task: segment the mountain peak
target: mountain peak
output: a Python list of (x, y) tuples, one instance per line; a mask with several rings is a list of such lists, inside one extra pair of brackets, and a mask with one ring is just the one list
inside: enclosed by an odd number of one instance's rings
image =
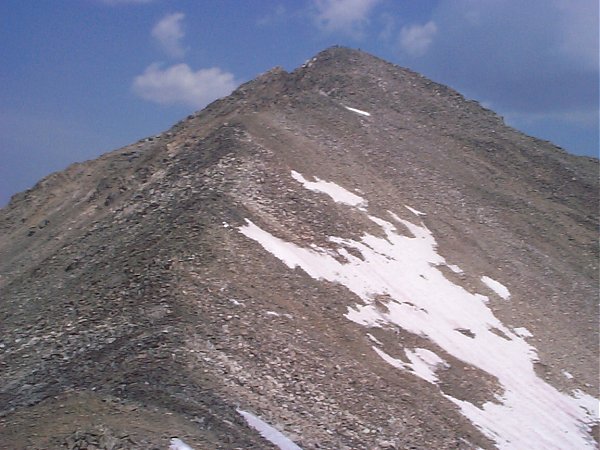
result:
[(341, 59), (346, 59), (355, 60), (361, 58), (374, 58), (372, 55), (359, 49), (338, 45), (333, 45), (319, 52), (315, 57), (325, 59), (332, 58), (340, 60)]
[(0, 211), (0, 347), (3, 351), (0, 442), (10, 442), (10, 448), (76, 448), (110, 442), (125, 448), (246, 448), (435, 448), (595, 448), (597, 427), (598, 257), (597, 239), (598, 161), (569, 155), (553, 146), (505, 126), (501, 118), (451, 89), (358, 50), (332, 46), (290, 73), (275, 67), (168, 130), (46, 178)]

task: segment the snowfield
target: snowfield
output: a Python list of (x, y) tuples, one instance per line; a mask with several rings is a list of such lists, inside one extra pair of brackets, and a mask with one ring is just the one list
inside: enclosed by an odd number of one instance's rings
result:
[[(575, 449), (596, 448), (587, 431), (598, 418), (598, 400), (582, 392), (562, 393), (538, 377), (533, 369), (538, 352), (524, 339), (532, 334), (524, 328), (510, 329), (498, 319), (488, 305), (488, 297), (476, 292), (470, 292), (446, 278), (440, 268), (444, 266), (455, 272), (462, 272), (458, 266), (449, 264), (437, 251), (436, 239), (424, 224), (416, 224), (388, 211), (389, 219), (368, 215), (366, 200), (333, 183), (320, 180), (311, 183), (296, 171), (291, 176), (309, 190), (325, 194), (337, 202), (361, 211), (384, 232), (385, 238), (365, 233), (359, 240), (333, 236), (329, 238), (345, 261), (341, 262), (323, 249), (314, 244), (303, 247), (276, 237), (247, 219), (238, 231), (256, 242), (291, 269), (299, 267), (314, 279), (340, 283), (362, 300), (346, 312), (347, 319), (369, 328), (396, 325), (412, 333), (427, 337), (440, 354), (423, 348), (403, 349), (408, 362), (390, 357), (379, 345), (372, 348), (381, 358), (399, 370), (411, 373), (430, 383), (437, 383), (436, 372), (448, 364), (442, 357), (444, 352), (497, 378), (504, 392), (481, 408), (467, 401), (456, 399), (440, 391), (442, 395), (455, 404), (465, 416), (501, 449)], [(482, 274), (475, 275), (505, 301), (511, 297), (507, 286)], [(375, 306), (373, 299), (379, 295), (385, 295), (390, 299), (385, 312)], [(401, 224), (409, 230), (410, 235), (400, 234), (395, 224)], [(352, 255), (347, 248), (360, 252), (362, 259)], [(407, 206), (417, 217), (424, 214)]]

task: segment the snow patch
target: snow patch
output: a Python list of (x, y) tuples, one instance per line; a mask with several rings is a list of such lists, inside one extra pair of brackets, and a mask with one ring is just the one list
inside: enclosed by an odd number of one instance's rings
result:
[(369, 333), (367, 333), (367, 335), (370, 340), (378, 345), (383, 346), (383, 344), (375, 337)]
[(299, 182), (307, 189), (312, 191), (326, 194), (336, 202), (352, 206), (366, 206), (366, 201), (361, 197), (351, 192), (332, 182), (323, 181), (316, 177), (315, 176), (316, 182), (312, 182), (307, 180), (299, 173), (295, 171), (291, 171), (291, 174), (294, 179)]
[(403, 206), (417, 216), (424, 216), (427, 214), (422, 212), (421, 212), (407, 205), (405, 205)]
[(573, 379), (573, 375), (569, 372), (568, 371), (564, 371), (562, 372), (565, 377), (565, 378), (569, 379)]
[(178, 438), (172, 438), (170, 442), (169, 450), (192, 450), (194, 449), (185, 443), (185, 442)]
[(431, 383), (435, 383), (439, 380), (435, 372), (438, 366), (448, 367), (447, 362), (431, 351), (423, 348), (416, 348), (413, 350), (405, 349), (405, 354), (411, 362), (410, 366), (417, 376)]
[(253, 414), (237, 408), (237, 412), (244, 417), (249, 426), (250, 426), (259, 432), (261, 436), (276, 446), (281, 450), (303, 450), (286, 436), (276, 429)]
[(533, 337), (533, 335), (527, 328), (523, 327), (517, 327), (519, 328), (514, 328), (513, 331), (518, 335), (524, 338)]
[[(361, 303), (348, 308), (347, 319), (368, 327), (395, 326), (428, 339), (452, 356), (495, 377), (504, 391), (494, 402), (486, 402), (481, 408), (467, 401), (445, 396), (457, 405), (465, 416), (500, 448), (522, 449), (573, 448), (596, 448), (586, 430), (598, 417), (590, 404), (598, 401), (585, 394), (568, 395), (560, 392), (537, 376), (533, 365), (537, 358), (536, 349), (521, 336), (504, 325), (487, 305), (488, 297), (470, 292), (446, 278), (438, 266), (449, 265), (437, 251), (437, 243), (430, 230), (425, 225), (416, 225), (390, 213), (395, 220), (410, 232), (410, 236), (401, 234), (392, 223), (374, 216), (366, 216), (381, 228), (386, 237), (380, 237), (366, 233), (358, 240), (333, 236), (328, 239), (341, 248), (356, 249), (363, 258), (347, 258), (343, 263), (332, 257), (332, 250), (313, 245), (302, 247), (274, 236), (248, 220), (238, 231), (254, 240), (290, 268), (299, 267), (314, 279), (340, 283), (360, 298)], [(405, 350), (409, 363), (395, 359), (377, 348), (378, 355), (396, 367), (409, 370), (429, 382), (435, 382), (434, 368), (444, 363), (437, 355), (428, 353), (423, 349)], [(488, 277), (480, 279), (504, 299), (510, 296), (507, 288)], [(295, 177), (308, 188), (332, 196), (323, 186), (330, 186), (324, 182), (310, 183), (297, 173)], [(383, 312), (373, 301), (378, 295), (384, 295), (389, 299)], [(473, 337), (460, 333), (457, 329), (471, 330)], [(367, 203), (354, 202), (354, 206)]]
[(372, 347), (381, 358), (388, 363), (397, 368), (411, 371), (417, 376), (428, 382), (433, 384), (437, 383), (438, 379), (436, 372), (438, 366), (448, 367), (447, 362), (442, 359), (433, 352), (422, 348), (417, 348), (413, 350), (405, 349), (405, 354), (410, 362), (406, 363), (398, 359), (392, 357), (377, 347)]
[(373, 350), (386, 362), (391, 365), (399, 369), (406, 369), (408, 365), (404, 362), (398, 359), (392, 357), (386, 353), (382, 350), (375, 346), (372, 346)]
[(280, 315), (280, 314), (274, 311), (266, 311), (265, 315), (266, 314), (267, 315), (279, 317)]
[(510, 293), (508, 289), (501, 283), (486, 276), (482, 276), (481, 281), (483, 282), (498, 295), (502, 298), (506, 300), (510, 299)]
[(347, 110), (354, 112), (360, 115), (367, 116), (368, 116), (372, 115), (368, 112), (353, 108), (343, 105)]
[(451, 271), (455, 273), (460, 274), (464, 273), (464, 272), (459, 266), (450, 264), (446, 264), (446, 268), (447, 266)]

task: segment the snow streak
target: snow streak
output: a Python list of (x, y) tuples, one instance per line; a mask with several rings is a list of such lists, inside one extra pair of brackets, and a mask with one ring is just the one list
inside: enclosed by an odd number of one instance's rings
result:
[(371, 114), (368, 112), (353, 108), (349, 107), (344, 105), (344, 107), (348, 110), (356, 113), (360, 115), (366, 116), (370, 116)]
[(508, 289), (504, 285), (497, 281), (491, 278), (486, 276), (482, 276), (481, 279), (484, 283), (498, 295), (502, 298), (506, 300), (510, 299), (510, 293)]
[(301, 448), (279, 431), (261, 419), (251, 413), (238, 409), (237, 412), (244, 417), (249, 426), (250, 426), (256, 430), (267, 440), (278, 447), (281, 450), (302, 450)]

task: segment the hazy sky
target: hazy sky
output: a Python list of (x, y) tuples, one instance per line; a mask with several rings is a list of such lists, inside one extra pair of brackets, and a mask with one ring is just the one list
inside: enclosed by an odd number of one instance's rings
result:
[(547, 139), (576, 154), (598, 155), (599, 87), (598, 0), (219, 0), (0, 0), (0, 205), (5, 205), (12, 194), (30, 187), (45, 175), (164, 130), (182, 118), (277, 64), (290, 71), (326, 47), (336, 44), (359, 48), (450, 86), (503, 115), (508, 124), (540, 138)]

